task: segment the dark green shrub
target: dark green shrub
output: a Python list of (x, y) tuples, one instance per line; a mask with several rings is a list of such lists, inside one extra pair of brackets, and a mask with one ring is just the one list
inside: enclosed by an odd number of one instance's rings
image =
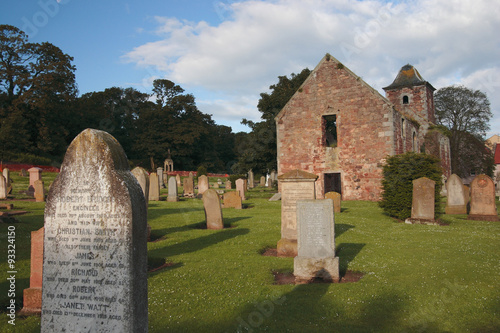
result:
[(207, 168), (205, 166), (201, 165), (202, 166), (199, 166), (197, 170), (197, 175), (195, 176), (199, 177), (203, 175), (207, 176)]
[(382, 200), (379, 204), (387, 214), (402, 220), (411, 217), (412, 197), (413, 186), (412, 181), (422, 177), (426, 177), (435, 181), (435, 211), (438, 215), (440, 211), (440, 193), (442, 185), (442, 172), (439, 159), (431, 155), (421, 153), (407, 152), (407, 153), (388, 157), (385, 165), (383, 169), (383, 178), (382, 185), (383, 191), (382, 196)]

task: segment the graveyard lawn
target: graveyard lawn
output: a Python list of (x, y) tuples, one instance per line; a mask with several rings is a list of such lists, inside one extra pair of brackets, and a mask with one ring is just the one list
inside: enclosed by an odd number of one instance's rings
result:
[[(280, 236), (280, 201), (269, 202), (272, 191), (257, 188), (248, 191), (243, 210), (223, 209), (225, 228), (221, 230), (202, 229), (205, 219), (202, 200), (196, 199), (182, 199), (178, 202), (150, 202), (148, 221), (152, 228), (152, 242), (148, 243), (148, 255), (151, 263), (162, 263), (164, 258), (170, 265), (148, 274), (149, 324), (150, 332), (319, 332), (494, 332), (500, 330), (500, 222), (468, 221), (466, 215), (441, 216), (448, 226), (410, 225), (397, 222), (382, 213), (376, 202), (342, 201), (342, 212), (335, 215), (336, 246), (341, 276), (348, 270), (364, 274), (358, 282), (333, 284), (321, 283), (303, 285), (275, 284), (273, 272), (293, 273), (293, 259), (260, 255), (268, 248), (275, 248)], [(16, 225), (16, 302), (18, 311), (22, 305), (22, 290), (29, 286), (30, 232), (42, 228), (44, 203), (9, 200), (1, 203), (14, 203), (16, 210), (25, 210), (31, 213), (15, 217), (21, 222)], [(7, 276), (7, 224), (0, 224), (0, 234), (3, 240), (0, 261), (0, 332), (40, 332), (40, 317), (17, 317), (15, 329), (7, 323), (6, 307), (9, 302)], [(53, 179), (53, 175), (43, 173), (46, 188)], [(13, 177), (15, 186), (24, 181), (15, 173)], [(167, 197), (164, 188), (161, 197)]]

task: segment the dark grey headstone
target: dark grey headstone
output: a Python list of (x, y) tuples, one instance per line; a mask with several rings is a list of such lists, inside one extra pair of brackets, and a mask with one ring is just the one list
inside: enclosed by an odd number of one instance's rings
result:
[(122, 148), (115, 138), (103, 131), (86, 129), (76, 137), (67, 150), (61, 171), (50, 188), (45, 209), (45, 224), (41, 332), (147, 332), (148, 324), (146, 203), (140, 186), (129, 170), (128, 161)]

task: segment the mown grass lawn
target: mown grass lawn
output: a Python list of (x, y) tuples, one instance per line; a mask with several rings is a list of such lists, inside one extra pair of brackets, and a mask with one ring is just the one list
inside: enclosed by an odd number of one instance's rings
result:
[[(249, 192), (244, 210), (223, 209), (226, 228), (220, 231), (201, 229), (204, 219), (202, 200), (190, 199), (177, 202), (149, 202), (149, 219), (155, 241), (148, 243), (148, 255), (152, 262), (165, 258), (172, 266), (148, 274), (149, 332), (266, 332), (500, 332), (500, 222), (468, 221), (465, 215), (443, 216), (446, 226), (407, 225), (386, 217), (375, 202), (343, 202), (342, 213), (336, 215), (336, 243), (342, 274), (347, 270), (365, 273), (360, 282), (333, 284), (275, 285), (272, 271), (293, 272), (293, 259), (261, 256), (263, 249), (275, 246), (280, 237), (280, 202), (269, 202), (270, 193), (259, 187)], [(20, 224), (16, 224), (17, 268), (17, 305), (22, 306), (22, 289), (29, 286), (29, 232), (43, 226), (43, 203), (18, 201), (15, 208), (32, 212), (19, 217)], [(2, 308), (0, 327), (1, 332), (12, 332), (4, 310), (8, 302), (6, 275), (6, 245), (2, 245), (0, 261), (0, 304)], [(17, 318), (15, 332), (39, 332), (39, 317)], [(6, 244), (7, 224), (0, 226), (1, 244)]]

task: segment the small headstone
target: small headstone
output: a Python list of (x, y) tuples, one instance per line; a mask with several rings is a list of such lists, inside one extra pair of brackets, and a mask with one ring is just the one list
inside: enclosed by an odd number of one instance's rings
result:
[(152, 172), (149, 176), (149, 200), (152, 201), (160, 201), (160, 193), (159, 180), (158, 176), (156, 172)]
[(468, 219), (472, 220), (493, 221), (499, 221), (498, 214), (495, 202), (495, 190), (493, 180), (489, 177), (485, 175), (477, 175), (471, 183), (471, 190), (470, 211)]
[(246, 187), (245, 180), (241, 178), (240, 178), (238, 179), (237, 179), (235, 183), (236, 183), (236, 189), (239, 193), (241, 198), (243, 201), (247, 199), (245, 197)]
[(178, 174), (174, 177), (176, 178), (177, 186), (180, 187), (182, 186), (181, 179), (180, 175)]
[(168, 192), (167, 201), (170, 202), (176, 202), (180, 199), (178, 199), (178, 194), (177, 183), (176, 178), (172, 176), (168, 181)]
[(447, 204), (445, 210), (445, 214), (467, 214), (467, 204), (465, 201), (465, 196), (463, 188), (463, 184), (461, 179), (457, 174), (452, 174), (448, 179), (446, 184), (447, 190)]
[(266, 178), (265, 176), (261, 176), (260, 180), (260, 184), (259, 185), (263, 187), (264, 186), (266, 185)]
[(306, 283), (318, 278), (328, 282), (337, 282), (340, 280), (339, 269), (339, 258), (335, 256), (335, 242), (333, 201), (329, 199), (323, 200), (299, 200), (296, 204), (297, 212), (298, 254), (294, 259), (294, 272), (296, 283)]
[(277, 201), (281, 200), (281, 193), (277, 193), (273, 195), (269, 200), (270, 201)]
[(277, 181), (277, 173), (274, 169), (273, 171), (272, 169), (270, 177), (273, 182), (276, 181)]
[(192, 178), (190, 177), (188, 177), (183, 179), (183, 196), (193, 198), (194, 196), (194, 183)]
[(248, 185), (250, 189), (253, 188), (254, 188), (254, 175), (252, 170), (249, 170), (248, 173)]
[(163, 181), (164, 187), (168, 187), (168, 182), (169, 176), (167, 172), (167, 171), (164, 170), (163, 173)]
[(40, 314), (42, 306), (42, 283), (43, 261), (43, 252), (44, 226), (41, 229), (31, 232), (31, 257), (30, 264), (31, 268), (30, 275), (30, 283), (29, 288), (23, 290), (23, 307), (21, 311), (22, 315)]
[(281, 238), (278, 242), (277, 247), (277, 255), (283, 257), (295, 257), (297, 254), (297, 231), (296, 202), (299, 200), (315, 199), (315, 182), (318, 176), (301, 170), (295, 169), (277, 177), (281, 184), (282, 201), (281, 206)]
[(232, 184), (230, 180), (227, 180), (225, 183), (225, 189), (232, 189)]
[(325, 195), (325, 199), (332, 199), (334, 207), (334, 212), (336, 213), (340, 213), (341, 211), (341, 194), (337, 192), (327, 192)]
[(269, 177), (267, 180), (267, 187), (270, 188), (273, 186), (273, 180)]
[(204, 206), (206, 221), (207, 225), (207, 229), (223, 229), (223, 222), (222, 211), (220, 202), (220, 198), (216, 191), (212, 189), (207, 189), (203, 194), (202, 198)]
[(220, 188), (219, 187), (219, 186), (218, 182), (217, 182), (213, 184), (213, 188), (216, 189)]
[(42, 169), (37, 167), (33, 167), (33, 168), (28, 169), (29, 175), (29, 181), (28, 194), (34, 195), (34, 190), (35, 181), (43, 179), (42, 178)]
[(203, 175), (198, 178), (198, 197), (202, 198), (201, 197), (206, 190), (209, 189), (208, 178), (206, 175)]
[(436, 223), (435, 220), (435, 181), (425, 177), (413, 180), (413, 188), (412, 201), (411, 218), (404, 221), (407, 223), (415, 223), (432, 224)]
[(242, 209), (242, 201), (238, 191), (230, 191), (232, 192), (228, 192), (223, 195), (223, 207), (225, 208), (229, 208)]
[(219, 179), (217, 179), (217, 183), (219, 186), (222, 185), (222, 181), (219, 177)]
[(4, 178), (3, 174), (0, 174), (0, 199), (7, 199), (7, 186), (5, 176)]
[(41, 180), (36, 180), (34, 186), (35, 191), (34, 192), (35, 201), (38, 202), (43, 202), (45, 201), (44, 182)]
[(193, 173), (194, 172), (189, 172), (189, 173), (188, 177), (192, 179), (194, 178)]
[(131, 171), (133, 175), (134, 175), (138, 182), (141, 187), (144, 196), (146, 201), (147, 204), (149, 200), (149, 190), (150, 184), (149, 175), (145, 169), (141, 167), (136, 167)]
[(442, 185), (440, 195), (443, 196), (447, 196), (447, 191), (446, 187), (447, 177), (443, 174), (441, 177), (442, 181)]
[(115, 138), (103, 131), (88, 129), (80, 133), (73, 141), (67, 150), (61, 170), (50, 188), (45, 209), (43, 279), (41, 332), (147, 332), (148, 324), (146, 203), (139, 184), (129, 170), (129, 164), (123, 149)]
[(20, 174), (19, 172), (19, 176), (23, 177), (27, 177), (28, 175), (27, 171), (25, 169), (21, 169)]
[(158, 178), (158, 183), (160, 188), (164, 188), (165, 186), (164, 187), (163, 176), (163, 169), (162, 167), (158, 167), (156, 171)]
[(8, 168), (4, 168), (3, 171), (3, 176), (4, 176), (6, 180), (7, 187), (8, 189), (11, 185), (11, 181), (12, 181), (10, 177), (10, 170)]

